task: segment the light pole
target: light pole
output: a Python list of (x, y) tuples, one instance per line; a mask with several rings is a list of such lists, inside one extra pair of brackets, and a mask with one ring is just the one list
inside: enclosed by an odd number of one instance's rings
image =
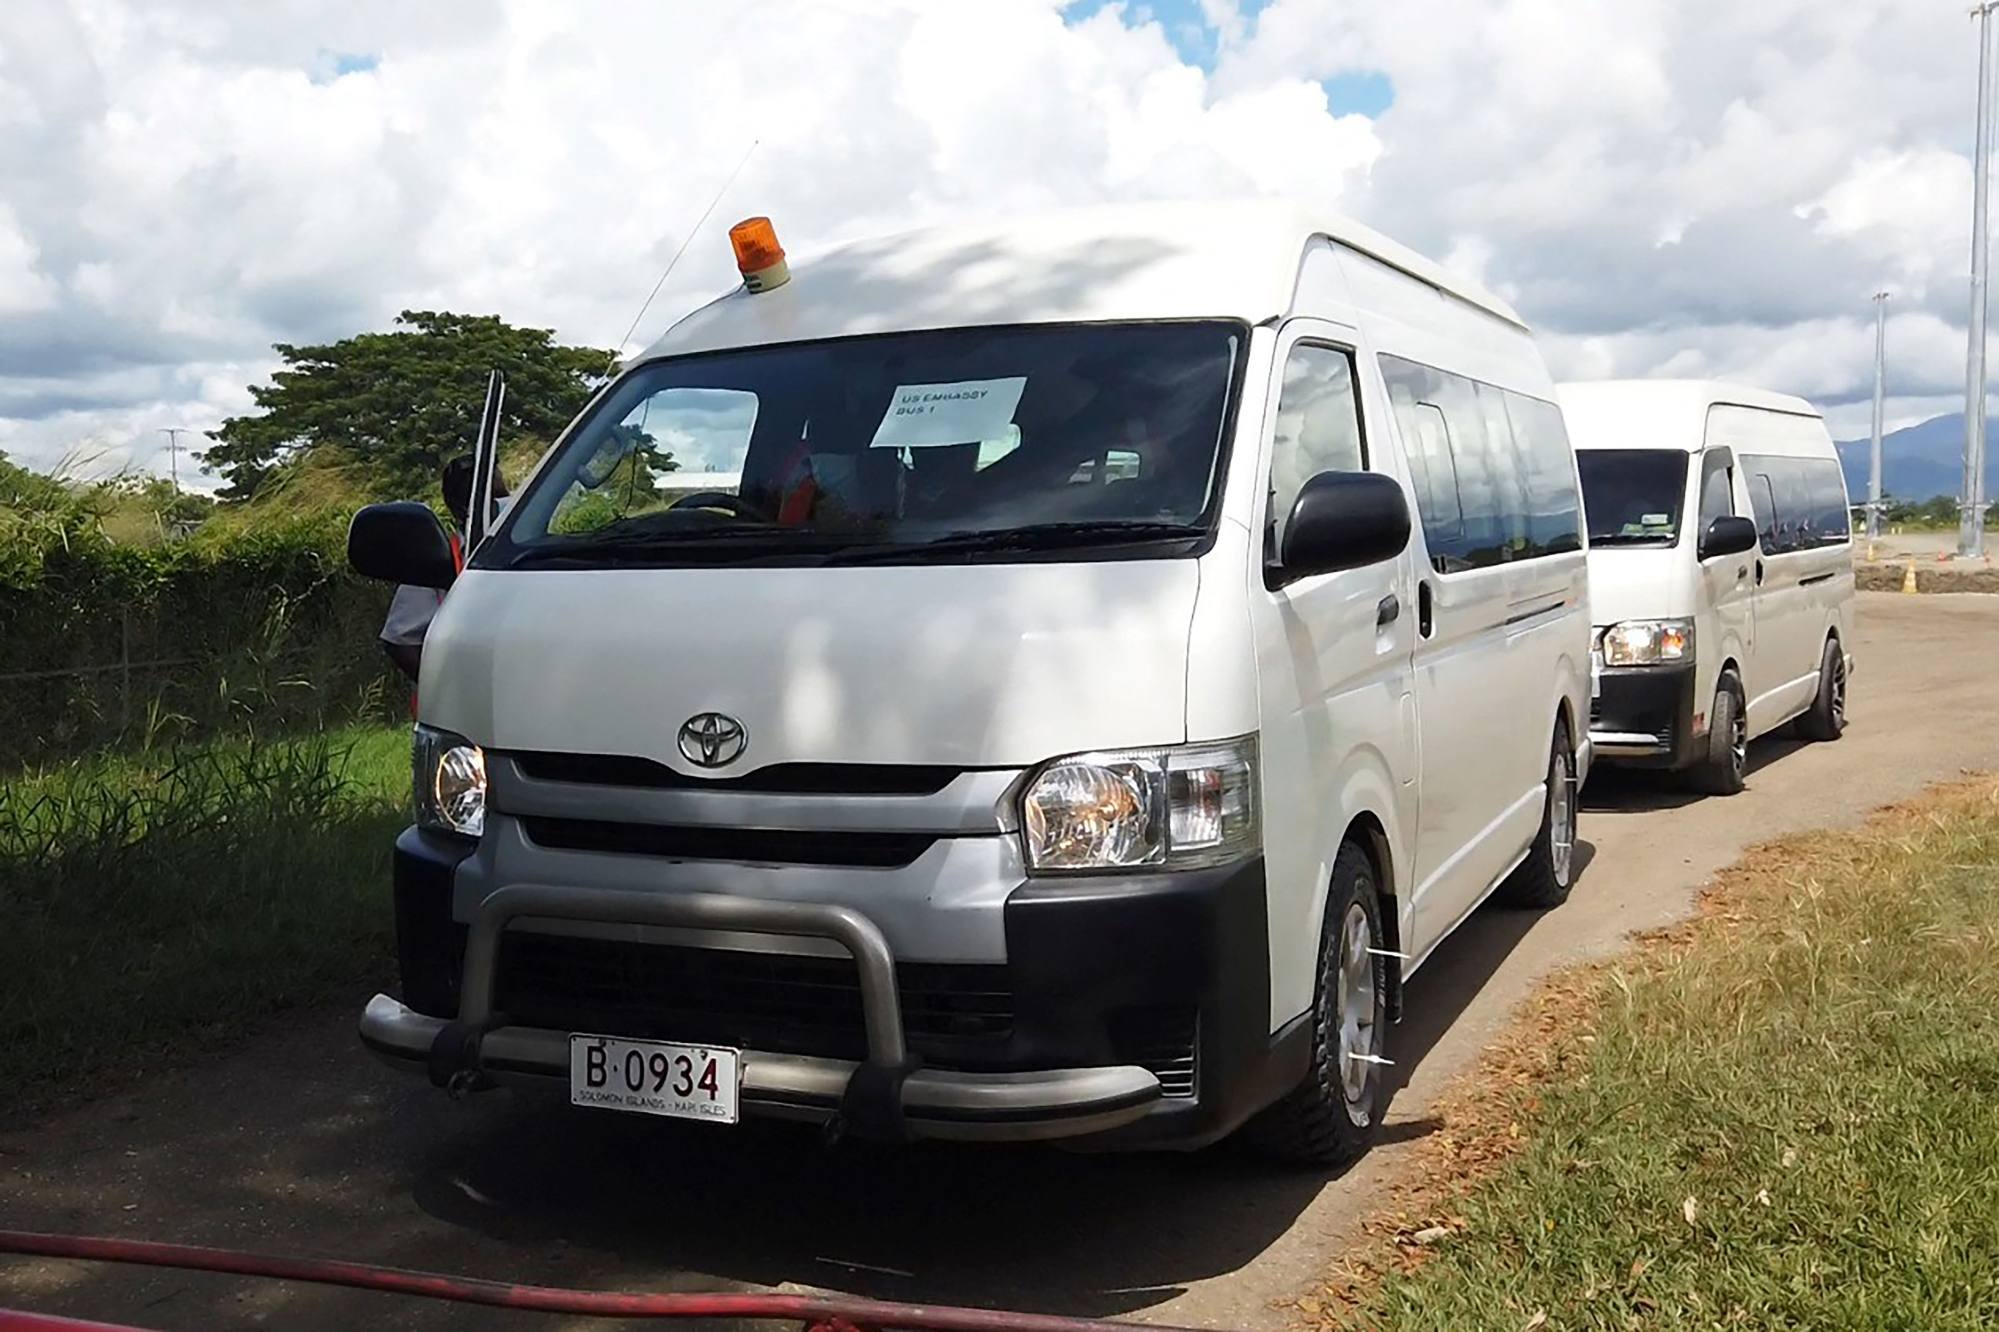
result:
[(1873, 560), (1875, 543), (1878, 539), (1883, 498), (1883, 469), (1882, 446), (1885, 398), (1885, 307), (1891, 293), (1882, 290), (1874, 294), (1876, 321), (1875, 374), (1872, 419), (1867, 523), (1868, 559)]
[(1987, 216), (1988, 205), (1992, 63), (1990, 35), (1991, 16), (1999, 0), (1986, 0), (1970, 10), (1979, 23), (1979, 81), (1974, 156), (1974, 194), (1970, 326), (1968, 336), (1966, 404), (1966, 428), (1959, 551), (1960, 558), (1975, 559), (1983, 557), (1983, 517), (1980, 506), (1986, 425), (1986, 283), (1990, 244)]

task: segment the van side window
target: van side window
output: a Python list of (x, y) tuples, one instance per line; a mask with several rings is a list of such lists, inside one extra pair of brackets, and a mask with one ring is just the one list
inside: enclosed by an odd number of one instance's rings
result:
[(1276, 416), (1270, 470), (1270, 534), (1272, 551), (1279, 549), (1295, 498), (1306, 481), (1324, 471), (1364, 471), (1366, 463), (1350, 353), (1328, 346), (1300, 342), (1292, 348), (1285, 363)]
[(1744, 454), (1742, 461), (1750, 480), (1752, 501), (1765, 553), (1774, 554), (1847, 543), (1851, 534), (1843, 479), (1838, 462), (1831, 459)]
[(1553, 403), (1509, 391), (1503, 394), (1516, 441), (1524, 452), (1530, 510), (1531, 552), (1538, 555), (1573, 552), (1582, 549), (1582, 507), (1575, 460), (1560, 409)]
[(1711, 451), (1704, 456), (1699, 502), (1697, 536), (1706, 532), (1710, 524), (1717, 518), (1734, 515), (1733, 489), (1733, 472), (1730, 455), (1724, 451)]
[(1581, 508), (1571, 450), (1557, 406), (1426, 366), (1385, 355), (1379, 358), (1414, 476), (1419, 511), (1432, 564), (1439, 573), (1452, 573), (1582, 548), (1578, 523)]

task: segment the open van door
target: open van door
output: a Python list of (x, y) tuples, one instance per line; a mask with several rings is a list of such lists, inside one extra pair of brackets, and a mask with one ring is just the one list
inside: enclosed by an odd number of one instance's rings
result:
[(491, 528), (497, 515), (495, 508), (495, 481), (498, 465), (498, 435), (505, 394), (504, 376), (496, 369), (490, 375), (474, 452), (474, 467), (464, 551), (468, 558)]

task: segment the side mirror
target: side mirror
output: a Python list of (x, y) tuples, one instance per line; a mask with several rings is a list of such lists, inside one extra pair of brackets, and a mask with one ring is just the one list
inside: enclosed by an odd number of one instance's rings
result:
[(1697, 553), (1699, 559), (1744, 553), (1757, 547), (1758, 534), (1753, 520), (1743, 516), (1729, 515), (1715, 518), (1700, 536)]
[(366, 506), (353, 516), (348, 535), (347, 550), (350, 566), (362, 576), (402, 584), (443, 589), (454, 583), (457, 572), (446, 530), (429, 506), (413, 501), (397, 501)]
[(1391, 477), (1371, 472), (1325, 472), (1310, 478), (1299, 491), (1284, 532), (1278, 572), (1284, 580), (1363, 567), (1389, 560), (1407, 548), (1412, 529), (1409, 507), (1401, 485)]

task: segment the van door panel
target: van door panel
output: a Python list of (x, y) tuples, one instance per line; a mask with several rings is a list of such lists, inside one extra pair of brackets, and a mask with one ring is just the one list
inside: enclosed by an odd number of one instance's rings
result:
[[(1411, 650), (1415, 633), (1415, 589), (1406, 555), (1366, 568), (1304, 578), (1269, 588), (1260, 565), (1250, 572), (1249, 600), (1257, 656), (1266, 877), (1271, 951), (1272, 1029), (1310, 1008), (1316, 979), (1317, 929), (1332, 865), (1347, 819), (1363, 809), (1381, 817), (1392, 846), (1402, 846), (1414, 812)], [(1263, 455), (1257, 541), (1260, 550), (1271, 514), (1282, 518), (1291, 491), (1325, 462), (1351, 467), (1355, 458), (1321, 448), (1300, 466), (1301, 432), (1324, 428), (1330, 403), (1302, 404), (1312, 385), (1296, 371), (1336, 350), (1355, 374), (1355, 330), (1299, 318), (1281, 329), (1260, 445)], [(1368, 469), (1400, 476), (1391, 451), (1381, 444), (1378, 423), (1384, 408), (1378, 388), (1357, 375), (1353, 385), (1365, 447), (1359, 459)], [(1383, 621), (1382, 603), (1393, 597), (1399, 613)]]

